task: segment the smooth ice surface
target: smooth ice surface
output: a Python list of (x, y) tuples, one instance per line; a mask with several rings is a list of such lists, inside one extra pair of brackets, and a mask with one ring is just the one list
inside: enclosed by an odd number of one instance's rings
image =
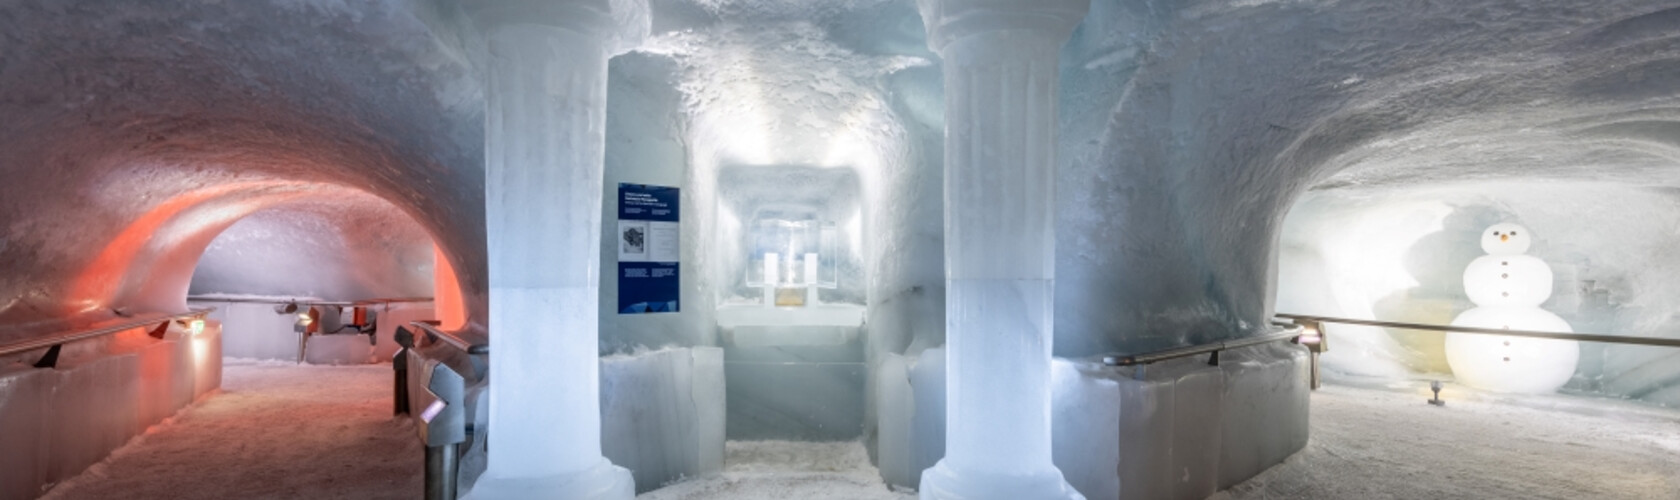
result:
[(944, 347), (924, 350), (910, 368), (910, 381), (915, 401), (911, 422), (911, 453), (909, 465), (915, 476), (907, 486), (919, 486), (921, 471), (934, 466), (945, 455), (947, 436), (946, 432), (947, 390), (945, 380), (947, 365)]
[(913, 452), (915, 445), (913, 426), (913, 416), (916, 409), (914, 393), (911, 386), (909, 365), (913, 360), (900, 355), (884, 354), (878, 365), (874, 382), (876, 386), (872, 393), (876, 399), (875, 406), (878, 423), (877, 429), (876, 464), (882, 478), (887, 484), (911, 487), (916, 485), (923, 467), (913, 468)]
[(1128, 409), (1121, 399), (1117, 375), (1109, 368), (1098, 363), (1073, 361), (1057, 358), (1052, 364), (1053, 459), (1068, 483), (1089, 499), (1122, 499), (1119, 471), (1120, 441), (1120, 414)]
[(312, 335), (306, 340), (304, 361), (313, 364), (336, 365), (367, 364), (373, 361), (374, 346), (369, 335), (351, 334), (334, 334), (332, 335)]
[(188, 338), (180, 328), (169, 331), (161, 341), (137, 329), (86, 343), (81, 350), (65, 350), (56, 368), (40, 369), (9, 363), (0, 368), (0, 467), (0, 499), (33, 499), (46, 488), (76, 476), (149, 427), (167, 419), (196, 398), (219, 387), (222, 357), (217, 346), (218, 326), (208, 321), (203, 332)]
[(276, 314), (273, 304), (210, 302), (196, 302), (189, 305), (198, 308), (216, 308), (209, 317), (220, 321), (223, 326), (223, 349), (226, 356), (240, 358), (297, 361), (299, 356), (299, 334), (294, 328), (298, 318), (295, 314)]
[[(494, 341), (505, 347), (490, 362), (490, 397), (489, 470), (482, 481), (498, 471), (506, 478), (540, 477), (549, 473), (593, 470), (600, 461), (600, 408), (595, 336), (577, 334), (576, 324), (587, 324), (596, 312), (594, 290), (583, 289), (561, 290), (493, 289), (492, 317), (507, 315)], [(528, 318), (549, 318), (547, 322), (532, 322)], [(553, 379), (577, 383), (555, 384)]]
[(629, 469), (635, 478), (637, 492), (646, 492), (683, 477), (692, 477), (717, 471), (722, 466), (724, 422), (722, 411), (723, 382), (722, 349), (713, 347), (667, 349), (650, 352), (601, 358), (602, 453), (615, 464)]
[[(947, 434), (946, 459), (964, 470), (993, 474), (1038, 472), (1051, 464), (1050, 399), (1050, 280), (951, 280), (949, 288), (948, 320), (951, 333), (946, 348)], [(1011, 429), (1001, 434), (997, 429)]]

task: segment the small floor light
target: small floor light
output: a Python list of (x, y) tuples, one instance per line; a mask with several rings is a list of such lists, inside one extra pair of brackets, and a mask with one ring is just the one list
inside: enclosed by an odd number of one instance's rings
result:
[(1432, 405), (1444, 407), (1446, 401), (1440, 399), (1439, 395), (1444, 385), (1442, 381), (1436, 380), (1431, 382), (1431, 388), (1434, 394), (1432, 399), (1427, 400), (1428, 403)]

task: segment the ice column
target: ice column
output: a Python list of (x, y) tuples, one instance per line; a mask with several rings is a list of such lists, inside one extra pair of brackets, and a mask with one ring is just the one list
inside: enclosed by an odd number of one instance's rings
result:
[(486, 165), (486, 207), (490, 289), (490, 336), (491, 340), (488, 468), (467, 497), (478, 499), (630, 499), (635, 492), (631, 473), (602, 457), (598, 377), (598, 295), (607, 67), (608, 57), (647, 32), (646, 7), (616, 0), (477, 0), (464, 3), (485, 37)]
[(945, 458), (922, 474), (921, 498), (1082, 499), (1053, 464), (1050, 395), (1054, 261), (1055, 141), (1059, 51), (1088, 8), (1088, 0), (918, 0), (931, 48), (943, 57), (946, 104), (945, 180), (945, 242), (947, 289), (947, 444)]

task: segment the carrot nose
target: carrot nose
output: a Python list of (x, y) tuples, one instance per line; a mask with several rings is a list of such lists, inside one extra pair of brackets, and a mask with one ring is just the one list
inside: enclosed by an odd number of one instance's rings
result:
[(1510, 236), (1507, 234), (1500, 236), (1502, 242), (1508, 241), (1508, 240)]

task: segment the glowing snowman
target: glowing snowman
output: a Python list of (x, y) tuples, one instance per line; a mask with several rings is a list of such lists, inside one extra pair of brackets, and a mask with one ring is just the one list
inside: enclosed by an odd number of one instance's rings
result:
[[(1451, 324), (1457, 326), (1554, 332), (1572, 332), (1570, 325), (1561, 318), (1539, 307), (1551, 295), (1553, 276), (1548, 264), (1538, 258), (1524, 255), (1532, 241), (1528, 230), (1515, 224), (1503, 223), (1492, 226), (1482, 233), (1481, 246), (1489, 255), (1477, 258), (1467, 267), (1463, 278), (1467, 295), (1478, 306), (1459, 315)], [(1448, 333), (1444, 342), (1448, 361), (1459, 383), (1492, 391), (1530, 393), (1553, 393), (1573, 376), (1579, 356), (1578, 342), (1569, 341), (1472, 334)]]

